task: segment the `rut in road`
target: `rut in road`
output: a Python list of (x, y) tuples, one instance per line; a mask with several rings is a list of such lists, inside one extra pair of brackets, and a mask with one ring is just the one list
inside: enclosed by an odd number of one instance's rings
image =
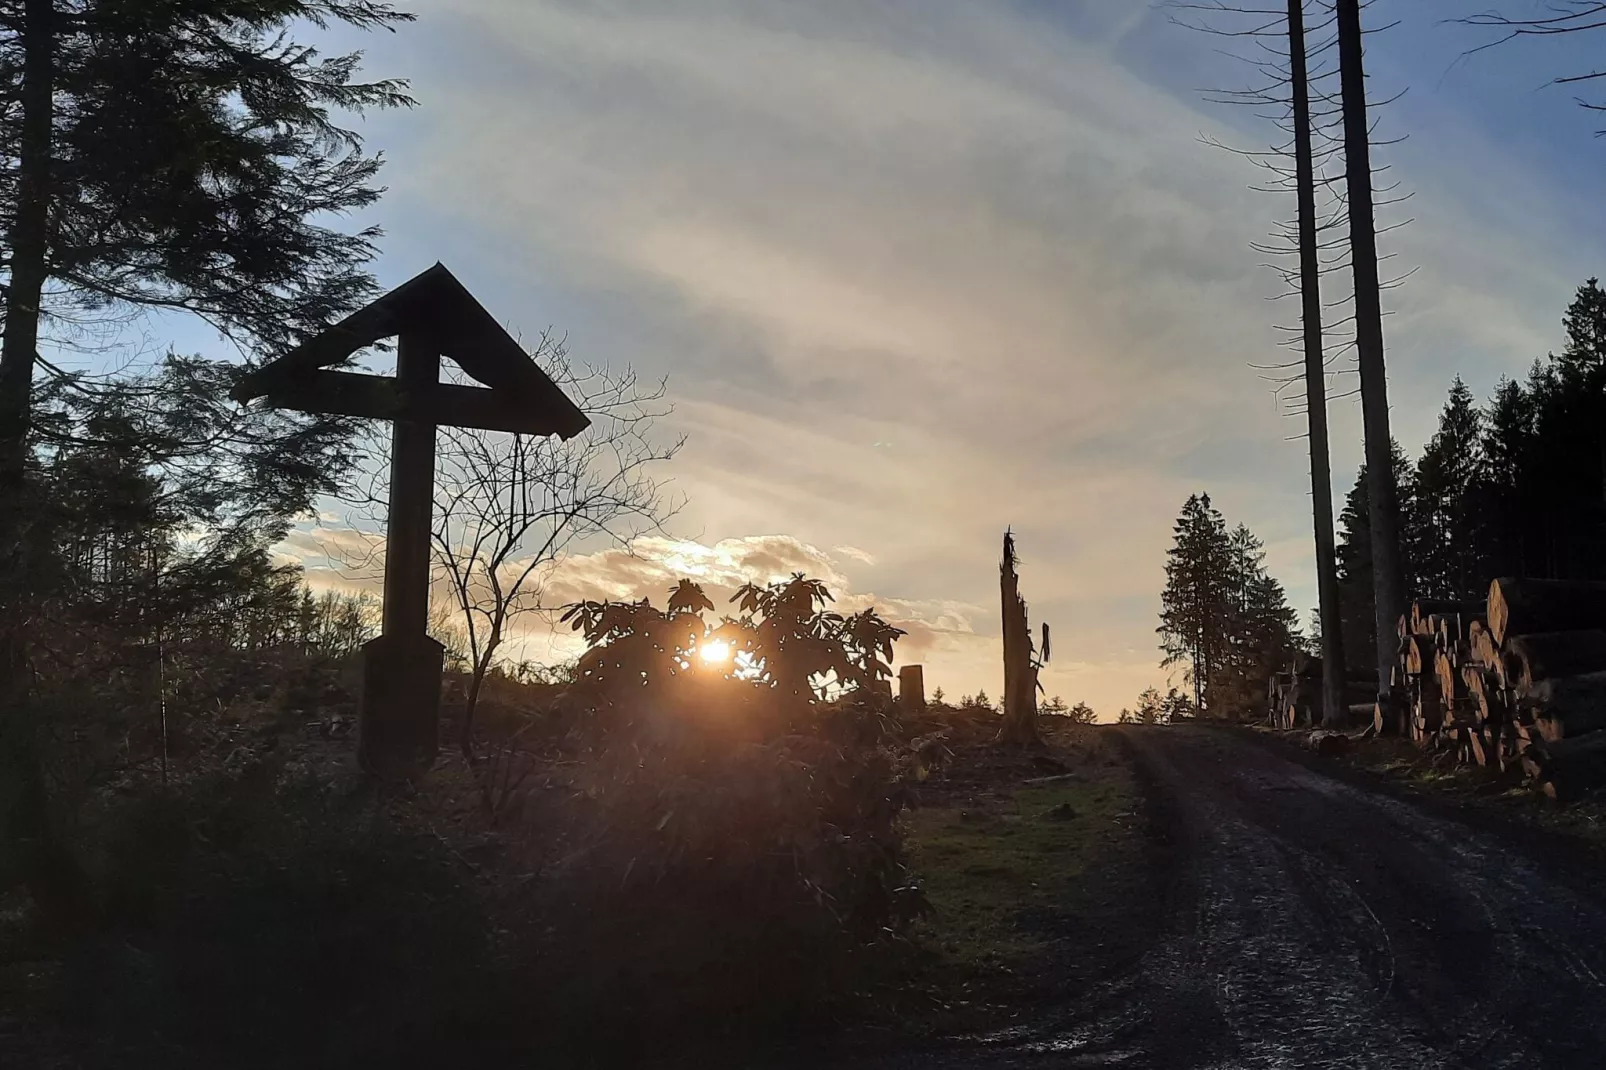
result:
[(1176, 1052), (1180, 1063), (1229, 1066), (1442, 1067), (1600, 1067), (1606, 1059), (1606, 907), (1487, 834), (1311, 770), (1240, 734), (1192, 726), (1123, 732), (1158, 791), (1166, 796), (1188, 855), (1189, 904), (1175, 932), (1142, 968), (1148, 987), (1187, 991), (1201, 1011), (1168, 1027), (1215, 1037), (1217, 1051)]
[(1440, 1068), (1598, 1068), (1606, 1065), (1606, 885), (1584, 883), (1474, 827), (1325, 775), (1240, 732), (1182, 726), (1114, 729), (1129, 744), (1180, 849), (1170, 925), (1133, 974), (1081, 999), (1056, 1022), (984, 1039), (978, 1048), (919, 1059), (921, 1066), (1128, 1066), (1171, 1070), (1323, 1067), (1362, 1070), (1436, 1070)]

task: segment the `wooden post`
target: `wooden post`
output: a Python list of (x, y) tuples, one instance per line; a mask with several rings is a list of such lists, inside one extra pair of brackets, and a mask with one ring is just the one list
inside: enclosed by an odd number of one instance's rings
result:
[(923, 668), (920, 664), (900, 667), (899, 676), (899, 701), (905, 713), (916, 714), (922, 713), (927, 709), (923, 681)]
[[(412, 779), (431, 768), (436, 752), (444, 648), (428, 637), (435, 440), (437, 426), (443, 425), (572, 438), (590, 425), (587, 417), (545, 374), (443, 265), (436, 265), (241, 379), (231, 395), (242, 403), (262, 398), (270, 407), (393, 421), (392, 458), (382, 634), (364, 647), (360, 709), (359, 758), (364, 768), (387, 779)], [(331, 369), (363, 348), (387, 337), (398, 337), (397, 376), (393, 379)], [(450, 357), (482, 387), (439, 383), (442, 355)]]
[[(431, 533), (436, 425), (432, 422), (398, 419), (393, 424), (382, 634), (364, 647), (363, 689), (360, 710), (360, 760), (365, 769), (386, 778), (403, 779), (421, 774), (432, 765), (438, 746), (438, 720), (443, 648), (426, 634), (429, 606)], [(404, 331), (398, 338), (397, 382), (401, 395), (427, 396), (439, 381), (440, 353), (434, 342)]]
[[(430, 545), (433, 496), (436, 425), (431, 423), (399, 419), (393, 422), (389, 509), (384, 582), (383, 634), (424, 633), (428, 618)], [(428, 342), (404, 333), (398, 338), (397, 381), (401, 395), (427, 395), (438, 380), (440, 363), (439, 351)]]

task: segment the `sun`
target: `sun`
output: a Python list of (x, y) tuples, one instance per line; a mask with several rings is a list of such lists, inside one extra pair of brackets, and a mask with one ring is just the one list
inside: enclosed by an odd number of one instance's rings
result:
[(727, 663), (731, 660), (732, 654), (730, 644), (722, 640), (713, 640), (699, 646), (698, 653), (701, 660), (705, 663), (711, 665), (722, 665)]

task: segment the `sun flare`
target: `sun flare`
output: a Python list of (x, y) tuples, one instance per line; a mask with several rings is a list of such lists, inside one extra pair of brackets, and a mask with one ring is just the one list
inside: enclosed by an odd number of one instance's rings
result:
[(722, 665), (728, 663), (731, 659), (732, 654), (730, 644), (721, 640), (714, 640), (701, 645), (698, 651), (700, 659), (705, 663), (711, 665)]

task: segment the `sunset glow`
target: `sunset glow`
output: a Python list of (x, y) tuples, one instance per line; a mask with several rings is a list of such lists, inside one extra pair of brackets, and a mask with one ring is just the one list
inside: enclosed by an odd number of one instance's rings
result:
[(699, 646), (699, 658), (706, 664), (713, 666), (722, 666), (728, 664), (731, 660), (732, 653), (729, 643), (719, 640), (715, 640)]

